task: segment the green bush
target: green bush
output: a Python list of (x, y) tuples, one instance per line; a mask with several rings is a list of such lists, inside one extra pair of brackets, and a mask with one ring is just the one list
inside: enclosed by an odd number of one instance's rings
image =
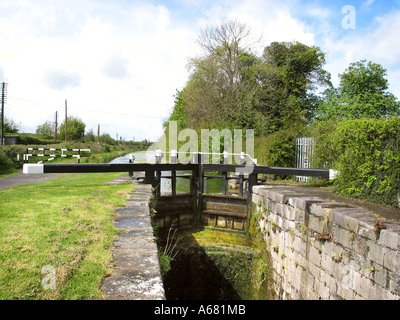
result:
[(273, 166), (280, 167), (296, 167), (295, 146), (295, 140), (299, 134), (293, 130), (280, 130), (265, 137), (257, 138), (255, 140), (255, 156), (258, 160), (258, 164), (263, 165)]
[(315, 128), (314, 132), (317, 142), (314, 165), (339, 170), (340, 174), (335, 182), (336, 189), (343, 195), (359, 197), (370, 201), (387, 204), (398, 207), (398, 195), (400, 187), (400, 151), (399, 147), (400, 133), (400, 119), (395, 117), (387, 119), (359, 119), (325, 123)]
[(0, 170), (4, 170), (16, 168), (18, 167), (17, 156), (19, 154), (23, 154), (25, 150), (26, 150), (24, 146), (18, 146), (14, 145), (12, 146), (0, 146)]
[(19, 135), (18, 140), (18, 144), (25, 145), (45, 145), (52, 144), (55, 142), (52, 140), (43, 140), (37, 137), (28, 135)]

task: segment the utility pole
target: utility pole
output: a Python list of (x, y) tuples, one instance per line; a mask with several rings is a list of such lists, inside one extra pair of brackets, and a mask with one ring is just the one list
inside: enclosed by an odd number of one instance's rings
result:
[(261, 137), (264, 137), (264, 115), (262, 115), (262, 132)]
[(1, 138), (0, 145), (4, 145), (5, 144), (4, 133), (4, 108), (6, 97), (6, 84), (4, 81), (2, 84), (1, 105)]
[(58, 123), (58, 113), (56, 110), (55, 115), (55, 127), (54, 140), (57, 141), (57, 137)]
[(100, 124), (98, 124), (98, 128), (97, 139), (97, 143), (101, 142), (100, 141)]
[(67, 116), (67, 99), (65, 99), (65, 141), (67, 141), (67, 134), (68, 128), (67, 121), (68, 123)]

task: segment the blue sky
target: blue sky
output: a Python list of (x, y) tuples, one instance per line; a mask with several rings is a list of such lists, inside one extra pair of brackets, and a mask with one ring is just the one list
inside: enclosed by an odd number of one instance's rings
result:
[[(187, 64), (189, 58), (201, 54), (199, 47), (195, 44), (200, 29), (230, 19), (236, 19), (250, 26), (255, 37), (262, 35), (262, 42), (253, 51), (258, 54), (273, 41), (299, 41), (309, 45), (319, 46), (326, 54), (327, 63), (324, 68), (331, 72), (333, 83), (337, 85), (339, 73), (343, 72), (351, 62), (366, 59), (380, 64), (387, 69), (391, 92), (400, 98), (400, 1), (375, 0), (343, 1), (297, 0), (272, 1), (268, 0), (219, 0), (207, 1), (189, 0), (149, 1), (127, 0), (34, 0), (0, 0), (0, 81), (8, 82), (8, 98), (4, 115), (20, 124), (23, 132), (34, 132), (37, 126), (46, 121), (54, 121), (54, 115), (57, 110), (61, 122), (64, 112), (64, 102), (67, 98), (69, 114), (79, 117), (87, 124), (87, 129), (97, 130), (97, 124), (101, 125), (102, 131), (129, 139), (156, 139), (162, 134), (162, 122), (172, 111), (175, 91), (183, 88), (188, 78)], [(353, 8), (354, 18), (354, 28), (343, 27), (343, 21), (349, 22), (348, 12), (342, 9)]]

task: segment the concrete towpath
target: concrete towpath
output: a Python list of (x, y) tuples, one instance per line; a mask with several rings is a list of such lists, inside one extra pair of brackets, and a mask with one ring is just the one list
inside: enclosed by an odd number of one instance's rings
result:
[(114, 225), (123, 230), (119, 235), (119, 238), (114, 241), (112, 251), (114, 263), (112, 275), (104, 279), (101, 289), (104, 294), (103, 300), (165, 300), (165, 295), (158, 258), (158, 252), (151, 223), (149, 202), (152, 194), (150, 185), (135, 183), (127, 201), (125, 207), (115, 208)]
[(20, 173), (19, 173), (0, 179), (0, 190), (2, 190), (21, 185), (38, 183), (50, 180), (52, 180), (59, 176), (60, 175), (54, 174), (29, 174), (31, 175)]

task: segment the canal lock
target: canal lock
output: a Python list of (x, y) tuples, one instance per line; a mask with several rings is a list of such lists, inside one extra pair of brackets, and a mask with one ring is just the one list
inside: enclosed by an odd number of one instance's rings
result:
[(258, 248), (250, 236), (242, 231), (226, 230), (211, 227), (191, 228), (173, 228), (158, 230), (157, 241), (165, 293), (167, 300), (263, 300), (272, 299), (274, 295), (269, 284), (271, 279), (268, 260), (268, 254)]

